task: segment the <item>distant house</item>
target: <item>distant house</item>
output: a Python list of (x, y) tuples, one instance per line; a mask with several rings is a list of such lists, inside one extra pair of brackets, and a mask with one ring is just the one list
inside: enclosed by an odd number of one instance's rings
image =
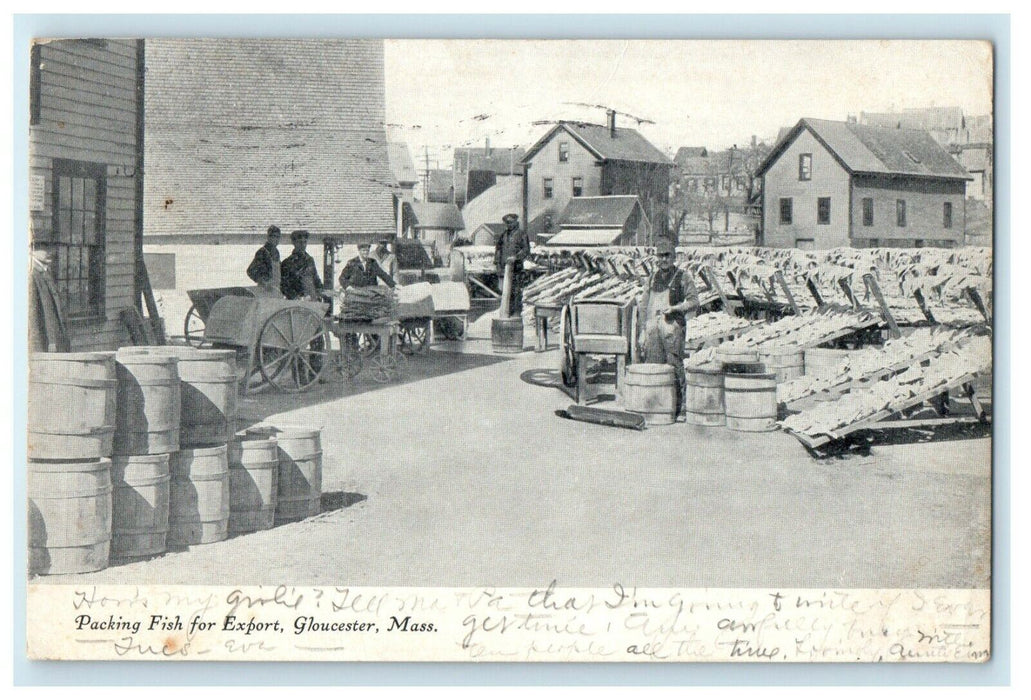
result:
[(965, 188), (971, 177), (961, 165), (925, 131), (870, 126), (849, 122), (801, 119), (777, 145), (759, 168), (758, 175), (763, 179), (762, 235), (765, 246), (811, 249), (878, 246), (896, 247), (953, 246), (963, 242), (965, 219)]
[(458, 231), (464, 230), (464, 223), (460, 212), (456, 205), (448, 203), (406, 202), (404, 205), (402, 226), (406, 236), (415, 238), (432, 247), (439, 258), (446, 259)]
[(743, 207), (748, 198), (748, 179), (744, 174), (744, 155), (733, 149), (711, 152), (703, 148), (680, 148), (674, 159), (680, 184), (687, 192), (711, 192), (726, 198), (737, 198), (736, 205)]
[(424, 201), (432, 203), (454, 203), (454, 197), (453, 174), (450, 169), (431, 169), (427, 171), (424, 188)]
[[(532, 236), (542, 232), (554, 231), (560, 215), (573, 198), (592, 196), (631, 195), (638, 197), (649, 221), (653, 222), (652, 236), (667, 234), (670, 175), (673, 163), (669, 158), (634, 129), (616, 127), (615, 112), (609, 111), (607, 125), (559, 121), (529, 149), (521, 161), (524, 166), (522, 221), (528, 222), (528, 232)], [(540, 228), (550, 224), (550, 229)]]
[(525, 149), (518, 147), (492, 147), (488, 138), (483, 148), (473, 148), (459, 147), (454, 149), (453, 182), (456, 204), (461, 208), (468, 202), (503, 179), (521, 177), (522, 173), (521, 160), (525, 153)]
[[(143, 159), (141, 136), (144, 81), (142, 40), (69, 39), (35, 43), (31, 48), (29, 111), (29, 208), (32, 247), (49, 255), (49, 274), (55, 285), (72, 351), (112, 350), (130, 342), (119, 312), (138, 303), (140, 291), (136, 269), (142, 247)], [(55, 340), (54, 328), (46, 325), (46, 345), (41, 336), (31, 335), (45, 351)], [(34, 321), (36, 309), (30, 309), (30, 325)]]
[(571, 199), (559, 218), (559, 232), (548, 240), (547, 246), (621, 246), (644, 245), (648, 244), (651, 225), (637, 197), (632, 195), (618, 195), (614, 196), (580, 197)]
[(384, 47), (382, 40), (237, 38), (199, 39), (170, 38), (146, 41), (146, 75), (144, 236), (238, 236), (259, 245), (269, 224), (277, 224), (285, 230), (309, 229), (315, 242), (324, 236), (366, 240), (395, 234), (395, 205), (400, 192), (390, 166), (385, 130)]
[(387, 142), (388, 156), (390, 168), (396, 182), (401, 191), (401, 200), (406, 201), (414, 201), (414, 188), (418, 184), (419, 179), (407, 144), (400, 142)]
[(475, 229), (470, 237), (470, 241), (472, 245), (481, 246), (493, 246), (504, 232), (506, 228), (505, 223), (484, 223)]

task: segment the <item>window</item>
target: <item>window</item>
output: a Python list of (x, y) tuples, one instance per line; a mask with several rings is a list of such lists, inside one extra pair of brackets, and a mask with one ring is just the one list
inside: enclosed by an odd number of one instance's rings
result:
[(543, 199), (549, 199), (553, 198), (553, 178), (543, 178)]
[(869, 240), (869, 247), (879, 247), (880, 243), (878, 238), (873, 238)]
[(917, 248), (923, 248), (924, 246), (924, 240), (922, 239), (916, 239), (914, 242), (914, 247)]
[(583, 192), (583, 177), (572, 177), (572, 197), (578, 197), (582, 196)]
[(906, 227), (906, 201), (901, 199), (896, 201), (896, 211), (897, 227)]
[(862, 222), (863, 226), (872, 226), (874, 222), (874, 213), (873, 198), (862, 198)]
[(831, 217), (831, 197), (820, 197), (817, 201), (817, 223), (821, 225), (829, 225)]
[(806, 181), (811, 180), (812, 174), (812, 153), (803, 153), (799, 155), (799, 180)]
[(947, 229), (952, 227), (952, 202), (943, 202), (943, 227)]
[(106, 189), (105, 165), (55, 159), (53, 163), (53, 222), (51, 239), (42, 245), (50, 254), (50, 268), (68, 318), (81, 318), (101, 316), (104, 311), (104, 266), (105, 262), (104, 205)]
[(780, 224), (792, 224), (792, 198), (780, 198)]
[(558, 158), (559, 162), (568, 162), (569, 158), (569, 142), (559, 142), (558, 147)]
[(799, 238), (795, 240), (795, 247), (802, 250), (815, 250), (815, 240), (811, 238)]
[(31, 47), (30, 66), (30, 125), (38, 124), (40, 120), (41, 71), (42, 70), (41, 55), (41, 44), (35, 44)]

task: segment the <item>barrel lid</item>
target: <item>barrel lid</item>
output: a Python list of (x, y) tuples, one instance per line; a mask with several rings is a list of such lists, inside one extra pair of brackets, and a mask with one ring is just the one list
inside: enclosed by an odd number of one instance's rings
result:
[(155, 348), (130, 346), (117, 350), (116, 359), (119, 364), (168, 364), (173, 365), (177, 363), (178, 359), (172, 355), (155, 351)]
[(158, 454), (123, 456), (113, 456), (111, 459), (114, 465), (149, 463), (167, 463), (172, 453), (158, 453)]
[(666, 364), (652, 363), (639, 363), (628, 366), (627, 371), (637, 374), (666, 374), (673, 370), (671, 366)]
[(750, 372), (738, 372), (728, 371), (724, 373), (725, 378), (733, 379), (766, 380), (776, 379), (776, 374), (771, 373), (759, 372), (754, 373)]
[(717, 375), (723, 373), (722, 365), (715, 363), (708, 363), (700, 365), (688, 366), (686, 367), (687, 373)]
[(227, 444), (218, 444), (216, 445), (184, 448), (180, 449), (178, 454), (198, 456), (206, 456), (222, 454), (226, 453), (227, 448)]
[(180, 361), (189, 361), (193, 362), (200, 361), (223, 361), (229, 359), (235, 359), (237, 351), (229, 350), (203, 349), (185, 346), (163, 346), (152, 350), (156, 354), (161, 354), (175, 357)]
[(71, 352), (67, 353), (49, 352), (36, 352), (30, 354), (30, 361), (36, 362), (61, 361), (108, 361), (114, 359), (116, 355), (115, 351), (96, 351), (94, 352)]

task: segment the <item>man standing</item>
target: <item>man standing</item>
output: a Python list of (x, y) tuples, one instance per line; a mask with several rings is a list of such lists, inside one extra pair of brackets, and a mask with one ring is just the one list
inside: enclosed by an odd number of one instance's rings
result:
[(264, 245), (256, 252), (252, 261), (247, 269), (247, 276), (258, 285), (260, 289), (274, 296), (279, 296), (281, 283), (280, 274), (280, 257), (278, 249), (281, 233), (278, 226), (272, 225), (267, 230), (267, 239)]
[(522, 291), (525, 284), (523, 268), (524, 261), (530, 256), (530, 246), (529, 239), (525, 231), (520, 228), (518, 215), (514, 213), (504, 215), (502, 220), (506, 228), (496, 241), (494, 261), (498, 276), (499, 284), (503, 289), (503, 283), (506, 265), (510, 261), (514, 261), (511, 292), (511, 297), (509, 306), (510, 314), (514, 316), (521, 314), (522, 308)]
[(294, 247), (293, 252), (281, 263), (281, 290), (286, 299), (307, 299), (313, 301), (320, 300), (321, 283), (314, 259), (305, 251), (310, 234), (305, 230), (296, 230), (291, 233), (291, 241)]
[(369, 256), (370, 243), (362, 243), (357, 246), (358, 250), (358, 256), (348, 261), (339, 277), (339, 284), (341, 289), (375, 286), (378, 280), (383, 280), (385, 284), (392, 288), (396, 286), (395, 281), (388, 275), (384, 271), (375, 260)]
[(645, 295), (639, 308), (643, 310), (640, 322), (642, 329), (641, 356), (644, 362), (670, 365), (674, 370), (677, 382), (676, 415), (680, 415), (685, 400), (686, 378), (683, 361), (686, 336), (686, 314), (695, 312), (699, 306), (699, 295), (691, 278), (675, 266), (673, 243), (667, 239), (660, 239), (656, 244), (657, 268), (649, 278)]

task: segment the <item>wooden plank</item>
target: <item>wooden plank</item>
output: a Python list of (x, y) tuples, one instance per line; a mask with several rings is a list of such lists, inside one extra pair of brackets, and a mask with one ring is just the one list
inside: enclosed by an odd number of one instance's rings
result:
[(801, 315), (802, 311), (791, 292), (781, 271), (779, 270), (774, 273), (773, 281), (780, 287), (786, 298), (790, 307), (795, 315)]
[(892, 338), (901, 338), (901, 332), (880, 289), (873, 275), (869, 273), (863, 275), (863, 279), (868, 289), (880, 306), (883, 319), (887, 324), (889, 328), (889, 333)]
[(91, 162), (96, 162), (112, 165), (130, 166), (133, 161), (133, 149), (120, 147), (112, 148), (109, 144), (84, 140), (73, 140), (52, 132), (45, 134), (41, 134), (39, 138), (33, 137), (30, 143), (30, 153), (33, 157), (48, 159), (61, 158)]
[(86, 82), (51, 71), (45, 71), (41, 85), (41, 96), (55, 94), (85, 105), (110, 106), (108, 107), (126, 106), (130, 108), (135, 105), (136, 96), (134, 80), (130, 80), (123, 84), (111, 85)]

